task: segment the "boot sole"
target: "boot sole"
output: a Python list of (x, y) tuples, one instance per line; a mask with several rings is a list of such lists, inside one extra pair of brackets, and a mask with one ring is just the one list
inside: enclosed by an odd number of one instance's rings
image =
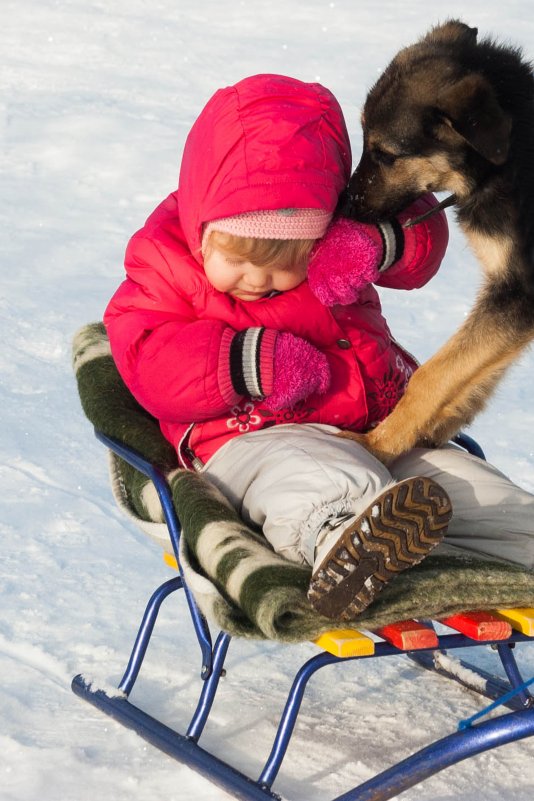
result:
[(416, 477), (398, 483), (386, 489), (340, 537), (313, 574), (308, 591), (308, 599), (317, 612), (331, 619), (350, 620), (365, 610), (388, 583), (403, 571), (419, 563), (442, 541), (452, 514), (451, 502), (445, 490), (431, 479)]

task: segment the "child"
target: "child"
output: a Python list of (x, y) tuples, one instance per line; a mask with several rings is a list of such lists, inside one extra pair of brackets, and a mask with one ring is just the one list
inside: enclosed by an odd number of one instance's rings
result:
[(260, 527), (273, 548), (291, 560), (308, 563), (313, 569), (308, 598), (316, 609), (329, 617), (350, 619), (363, 610), (398, 572), (422, 560), (449, 530), (448, 543), (530, 566), (534, 564), (534, 499), (489, 465), (451, 446), (437, 450), (416, 449), (386, 468), (356, 442), (335, 436), (340, 429), (364, 431), (386, 417), (400, 397), (417, 363), (391, 336), (372, 283), (405, 290), (421, 286), (436, 273), (448, 242), (445, 216), (440, 212), (403, 231), (400, 223), (435, 206), (432, 196), (422, 198), (396, 220), (376, 226), (332, 218), (338, 199), (351, 174), (350, 146), (342, 113), (336, 99), (322, 86), (275, 75), (257, 75), (217, 92), (202, 111), (186, 141), (178, 188), (152, 214), (127, 246), (125, 279), (110, 302), (104, 317), (117, 367), (137, 400), (159, 420), (163, 434), (175, 445), (182, 466), (200, 470), (221, 489), (245, 519)]

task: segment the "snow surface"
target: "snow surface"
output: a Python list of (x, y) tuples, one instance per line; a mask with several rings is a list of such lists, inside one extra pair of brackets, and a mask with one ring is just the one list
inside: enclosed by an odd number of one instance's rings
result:
[[(121, 277), (124, 244), (162, 197), (175, 187), (183, 140), (198, 111), (215, 89), (257, 72), (279, 72), (325, 83), (338, 97), (346, 114), (356, 155), (360, 147), (359, 108), (369, 87), (398, 48), (453, 14), (489, 33), (520, 44), (534, 57), (533, 5), (529, 0), (450, 0), (445, 6), (421, 0), (308, 0), (299, 3), (286, 0), (2, 0), (0, 123), (2, 142), (0, 213), (3, 220), (0, 330), (1, 410), (0, 473), (3, 486), (0, 637), (1, 797), (4, 801), (92, 801), (99, 797), (114, 801), (224, 801), (226, 793), (156, 750), (70, 693), (70, 677), (79, 671), (113, 687), (121, 676), (137, 622), (149, 593), (167, 574), (158, 549), (130, 526), (114, 506), (107, 479), (106, 456), (80, 411), (70, 364), (70, 341), (79, 326), (98, 319)], [(454, 731), (457, 720), (481, 709), (482, 701), (439, 677), (425, 674), (402, 657), (330, 667), (312, 680), (297, 730), (276, 789), (296, 801), (330, 799), (435, 738)], [(310, 643), (291, 648), (234, 641), (227, 664), (228, 672), (202, 742), (256, 775), (270, 748), (276, 718), (295, 669), (316, 650)], [(469, 310), (480, 278), (473, 258), (455, 227), (442, 273), (426, 289), (413, 293), (382, 293), (393, 331), (408, 348), (425, 359), (448, 337)], [(181, 598), (168, 601), (134, 697), (170, 723), (186, 719), (195, 701), (200, 660)], [(534, 741), (523, 741), (465, 762), (404, 793), (403, 800), (528, 801), (534, 797)], [(534, 491), (532, 384), (533, 356), (528, 354), (508, 375), (492, 404), (471, 429), (493, 461), (523, 486)], [(534, 674), (534, 649), (523, 648), (518, 655), (526, 676)], [(493, 655), (484, 651), (477, 659), (487, 667)]]

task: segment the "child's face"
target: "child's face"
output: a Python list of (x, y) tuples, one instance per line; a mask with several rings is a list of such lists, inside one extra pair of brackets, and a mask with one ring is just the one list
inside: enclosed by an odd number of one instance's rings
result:
[(276, 266), (262, 267), (232, 256), (211, 246), (204, 259), (204, 270), (209, 281), (218, 291), (227, 293), (241, 300), (248, 301), (254, 301), (266, 296), (274, 291), (287, 291), (296, 287), (305, 280), (307, 271), (307, 263), (303, 263), (292, 267)]

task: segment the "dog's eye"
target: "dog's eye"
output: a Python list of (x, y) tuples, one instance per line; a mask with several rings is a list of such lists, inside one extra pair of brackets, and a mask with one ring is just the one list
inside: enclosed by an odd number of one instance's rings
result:
[(372, 158), (375, 163), (384, 165), (389, 166), (393, 165), (397, 159), (397, 156), (394, 154), (384, 150), (375, 148), (371, 153)]

